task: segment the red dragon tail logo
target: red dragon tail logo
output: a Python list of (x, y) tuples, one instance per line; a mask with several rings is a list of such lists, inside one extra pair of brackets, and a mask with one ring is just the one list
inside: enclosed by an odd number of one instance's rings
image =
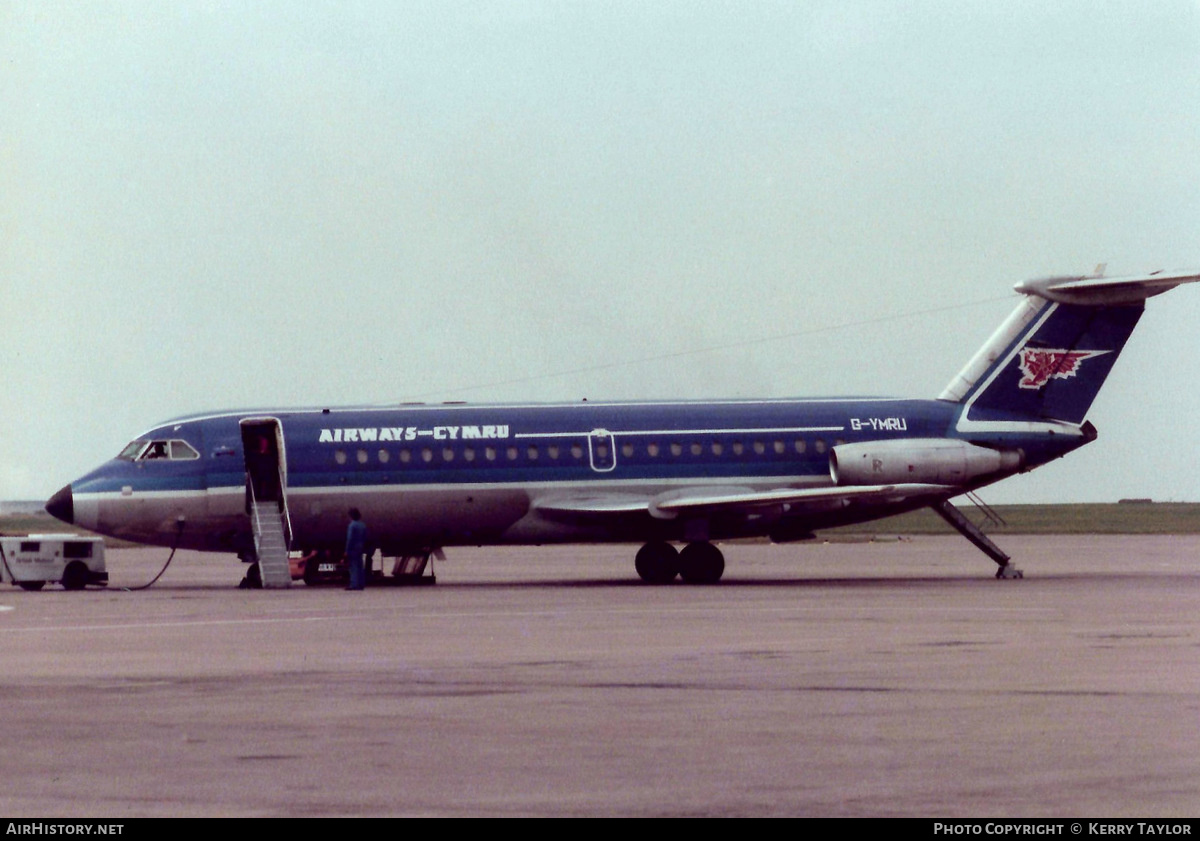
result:
[(1037, 389), (1043, 387), (1053, 378), (1064, 379), (1076, 376), (1083, 361), (1112, 351), (1104, 350), (1084, 350), (1048, 349), (1025, 347), (1020, 352), (1020, 369), (1023, 375), (1018, 387), (1025, 389)]

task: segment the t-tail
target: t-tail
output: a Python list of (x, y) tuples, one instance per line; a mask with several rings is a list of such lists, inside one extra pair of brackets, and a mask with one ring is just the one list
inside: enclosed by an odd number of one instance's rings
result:
[(1023, 282), (1014, 288), (1026, 297), (967, 365), (945, 389), (938, 399), (964, 404), (959, 424), (960, 431), (978, 425), (1006, 424), (1015, 421), (1053, 422), (1080, 425), (1142, 314), (1145, 300), (1184, 283), (1200, 281), (1200, 272), (1157, 273), (1135, 277), (1051, 277)]

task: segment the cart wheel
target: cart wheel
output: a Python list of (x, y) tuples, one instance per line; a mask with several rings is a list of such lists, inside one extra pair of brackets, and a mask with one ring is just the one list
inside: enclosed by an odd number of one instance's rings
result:
[(82, 590), (86, 585), (88, 577), (88, 570), (85, 564), (81, 561), (73, 561), (65, 568), (61, 583), (65, 590)]
[(308, 586), (316, 586), (319, 580), (320, 566), (320, 555), (307, 559), (303, 573), (303, 581)]
[(44, 581), (26, 581), (22, 582), (17, 582), (22, 589), (30, 591), (37, 591), (42, 589), (45, 583)]

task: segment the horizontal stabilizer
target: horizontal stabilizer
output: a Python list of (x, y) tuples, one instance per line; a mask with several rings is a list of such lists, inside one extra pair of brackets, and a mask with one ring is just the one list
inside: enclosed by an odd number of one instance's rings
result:
[(1200, 281), (1200, 274), (1193, 270), (1177, 272), (1156, 272), (1146, 275), (1107, 278), (1103, 277), (1045, 277), (1022, 282), (1013, 287), (1018, 293), (1037, 296), (1058, 303), (1094, 306), (1101, 306), (1133, 304), (1167, 291), (1181, 284)]

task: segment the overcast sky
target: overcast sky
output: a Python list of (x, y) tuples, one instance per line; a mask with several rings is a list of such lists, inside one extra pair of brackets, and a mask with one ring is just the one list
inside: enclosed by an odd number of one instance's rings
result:
[[(42, 498), (117, 452), (135, 434), (180, 413), (220, 408), (453, 399), (683, 398), (863, 394), (935, 397), (1015, 304), (1011, 284), (1035, 275), (1200, 267), (1200, 6), (1195, 2), (428, 2), (0, 2), (0, 363), (0, 499)], [(1067, 459), (984, 492), (989, 502), (1114, 500), (1125, 496), (1200, 501), (1200, 452), (1191, 439), (1200, 410), (1200, 287), (1155, 299), (1091, 412), (1100, 440)]]

